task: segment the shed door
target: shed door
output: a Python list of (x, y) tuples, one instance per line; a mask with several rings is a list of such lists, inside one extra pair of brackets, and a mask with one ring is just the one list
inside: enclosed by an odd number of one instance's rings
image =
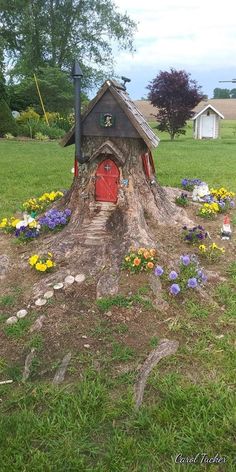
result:
[(206, 137), (213, 138), (214, 136), (214, 124), (215, 116), (213, 115), (208, 115), (210, 116), (204, 115), (202, 117), (202, 137)]
[(97, 169), (96, 175), (95, 194), (95, 200), (98, 201), (112, 202), (117, 203), (118, 192), (119, 170), (117, 166), (114, 161), (110, 159), (107, 159), (100, 163)]

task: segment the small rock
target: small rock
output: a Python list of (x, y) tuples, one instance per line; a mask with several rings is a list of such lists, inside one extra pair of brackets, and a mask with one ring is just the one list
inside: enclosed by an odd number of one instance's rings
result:
[(81, 338), (86, 339), (87, 339), (87, 336), (86, 335), (82, 335)]
[(90, 345), (88, 344), (84, 344), (84, 347), (89, 349), (90, 347)]
[(35, 303), (36, 306), (44, 306), (47, 302), (47, 300), (43, 298), (40, 298), (36, 300)]
[(24, 318), (27, 314), (28, 313), (27, 310), (23, 309), (22, 309), (18, 311), (16, 315), (18, 319)]
[(85, 279), (85, 275), (83, 274), (78, 274), (77, 276), (76, 274), (75, 281), (78, 283), (82, 283)]
[(109, 310), (106, 314), (107, 317), (111, 317), (112, 316), (112, 312), (110, 311)]
[(220, 339), (224, 338), (224, 336), (222, 333), (221, 335), (218, 335), (214, 336), (218, 339)]
[(65, 284), (66, 284), (70, 285), (74, 283), (75, 279), (73, 276), (69, 275), (64, 279)]
[(126, 321), (130, 321), (130, 318), (128, 317), (126, 317)]
[(6, 324), (11, 325), (17, 323), (18, 319), (16, 316), (11, 316), (13, 317), (9, 317), (6, 321)]
[(53, 288), (54, 290), (58, 290), (62, 289), (64, 285), (62, 284), (64, 283), (58, 283), (54, 285)]
[(43, 297), (43, 298), (48, 299), (52, 298), (54, 294), (55, 293), (51, 290), (46, 292), (45, 293)]

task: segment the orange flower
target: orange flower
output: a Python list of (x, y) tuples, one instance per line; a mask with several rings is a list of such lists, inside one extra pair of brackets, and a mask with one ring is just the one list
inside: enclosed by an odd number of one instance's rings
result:
[(140, 259), (136, 257), (133, 262), (134, 267), (135, 266), (137, 266), (141, 263), (141, 259)]
[(149, 251), (145, 251), (143, 254), (144, 258), (147, 259), (151, 256), (150, 255)]
[(153, 269), (154, 265), (152, 262), (148, 262), (147, 265), (147, 266), (149, 269)]
[(150, 249), (150, 252), (151, 256), (155, 256), (156, 254), (156, 250), (154, 249)]

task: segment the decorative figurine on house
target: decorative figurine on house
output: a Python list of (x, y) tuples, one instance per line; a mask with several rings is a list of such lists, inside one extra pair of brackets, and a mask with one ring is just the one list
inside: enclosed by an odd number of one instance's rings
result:
[(230, 240), (231, 238), (232, 233), (230, 225), (230, 220), (228, 216), (225, 216), (223, 221), (223, 225), (221, 229), (221, 239), (224, 240)]

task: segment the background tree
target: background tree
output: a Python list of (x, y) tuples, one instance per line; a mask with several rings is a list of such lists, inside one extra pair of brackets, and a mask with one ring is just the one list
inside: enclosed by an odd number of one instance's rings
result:
[(192, 110), (204, 97), (199, 86), (195, 80), (191, 80), (189, 74), (183, 70), (178, 71), (172, 68), (170, 72), (166, 71), (161, 71), (149, 84), (147, 88), (150, 90), (148, 97), (153, 106), (157, 107), (158, 111), (156, 116), (158, 123), (157, 128), (161, 131), (167, 131), (170, 135), (172, 141), (176, 135), (185, 134), (185, 127), (187, 120), (191, 118), (194, 114)]
[(17, 128), (15, 120), (12, 115), (11, 111), (7, 103), (4, 99), (5, 98), (0, 98), (0, 137), (4, 137), (5, 133), (9, 133), (15, 136), (17, 135)]
[(230, 89), (222, 88), (215, 88), (213, 92), (213, 98), (216, 99), (223, 99), (230, 98)]
[(235, 99), (236, 97), (236, 88), (234, 88), (230, 90), (230, 98), (231, 98)]
[[(68, 78), (68, 74), (55, 67), (48, 67), (44, 68), (39, 68), (37, 74), (37, 78), (41, 94), (45, 105), (46, 111), (51, 112), (58, 112), (63, 115), (70, 113), (73, 107), (74, 101), (74, 96), (73, 83)], [(29, 106), (34, 108), (39, 114), (42, 114), (42, 110), (38, 94), (36, 88), (33, 76), (30, 76), (22, 79), (20, 83), (12, 83), (7, 87), (9, 99), (9, 105), (11, 109), (19, 111), (25, 110)], [(84, 93), (82, 99), (82, 103), (89, 101)]]
[(102, 80), (104, 76), (111, 72), (113, 65), (112, 45), (116, 42), (121, 49), (133, 50), (133, 35), (135, 28), (135, 24), (127, 15), (119, 12), (114, 2), (109, 0), (12, 0), (0, 0), (0, 14), (1, 36), (3, 38), (5, 55), (13, 65), (12, 74), (15, 78), (30, 76), (40, 68), (48, 66), (69, 72), (75, 56), (80, 60), (84, 75), (84, 86), (89, 87)]

